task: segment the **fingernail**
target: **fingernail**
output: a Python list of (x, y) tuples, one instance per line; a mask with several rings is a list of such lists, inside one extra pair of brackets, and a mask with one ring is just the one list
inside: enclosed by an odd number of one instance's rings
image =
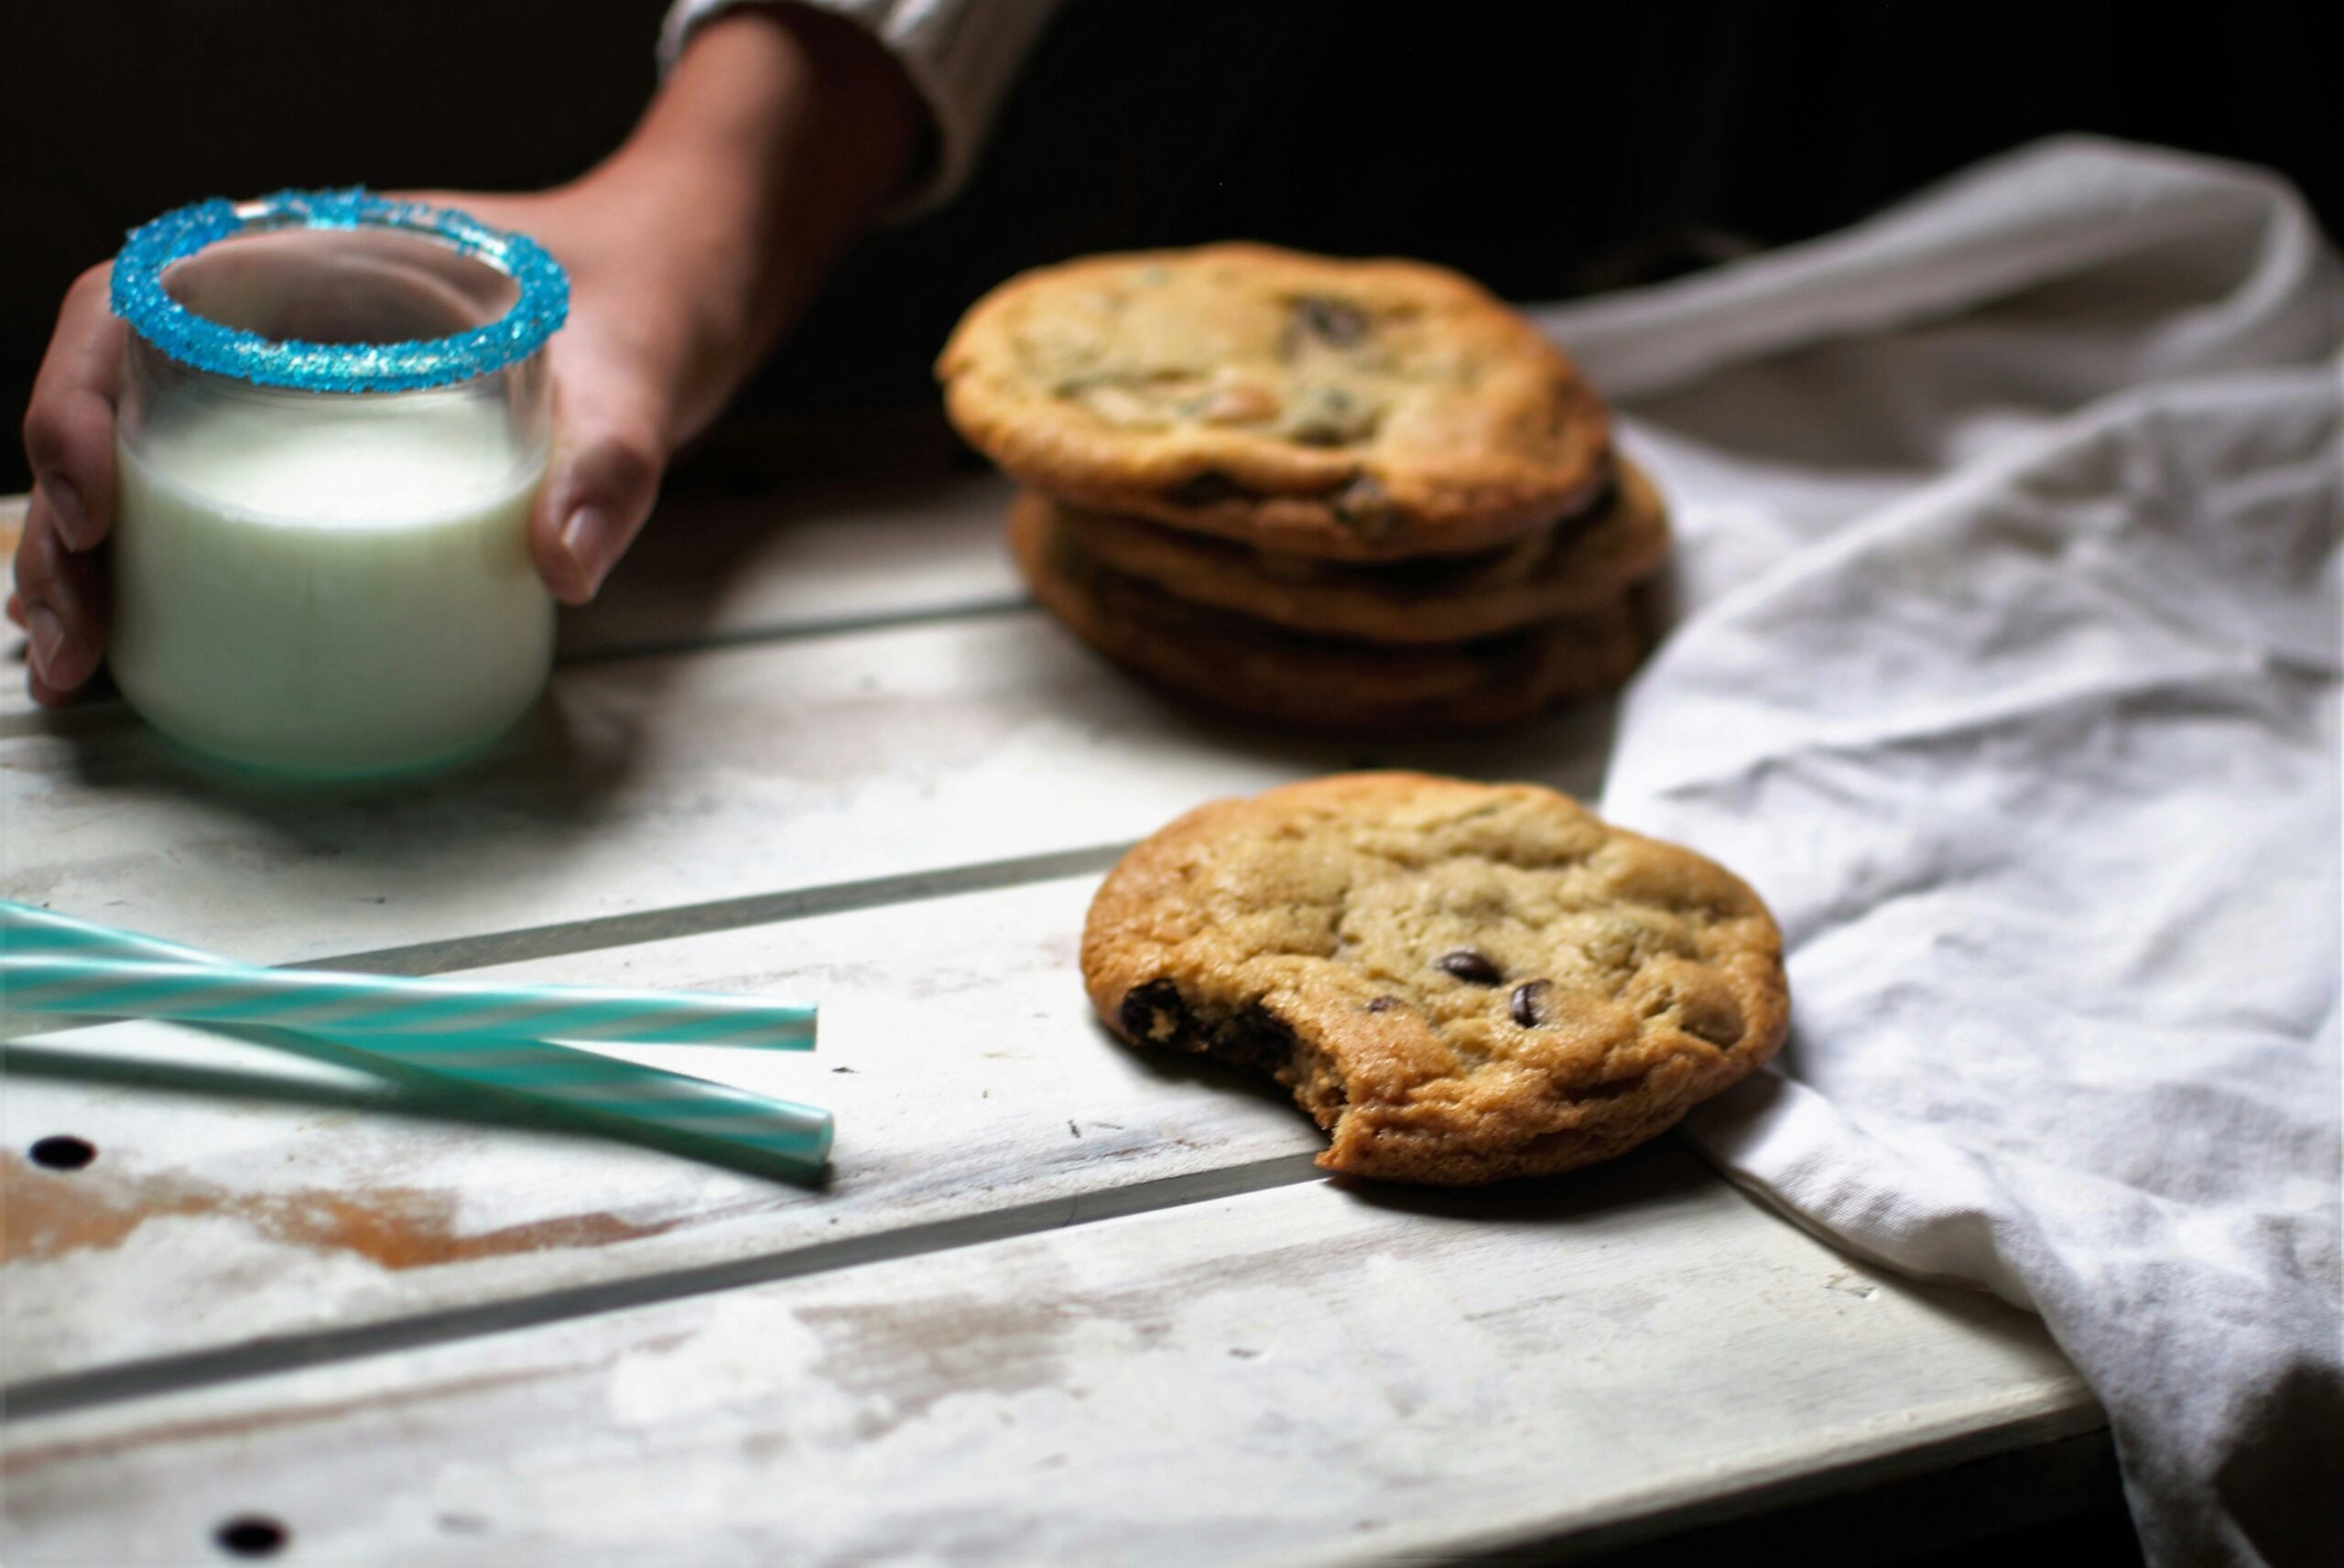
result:
[(589, 505), (573, 510), (563, 525), (560, 537), (563, 549), (578, 568), (578, 578), (583, 592), (591, 596), (599, 587), (603, 565), (607, 562), (609, 524), (608, 516), (599, 508)]
[(39, 488), (59, 532), (69, 547), (78, 550), (82, 547), (88, 525), (87, 513), (76, 490), (69, 481), (54, 477), (42, 479)]
[(49, 680), (50, 666), (63, 640), (64, 629), (57, 615), (46, 606), (34, 606), (28, 611), (27, 630), (35, 670), (45, 680)]

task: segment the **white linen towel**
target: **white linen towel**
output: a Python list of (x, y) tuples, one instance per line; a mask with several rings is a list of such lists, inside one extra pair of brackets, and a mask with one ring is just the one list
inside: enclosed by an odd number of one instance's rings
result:
[(2107, 1408), (2145, 1550), (2157, 1563), (2344, 1563), (2344, 1354), (2339, 1354), (2339, 472), (2344, 472), (2344, 278), (2298, 198), (2267, 173), (2161, 151), (2066, 138), (1993, 162), (1845, 233), (1657, 289), (1547, 312), (1545, 321), (1623, 412), (1626, 440), (1671, 492), (1682, 530), (1676, 632), (1624, 698), (1604, 814), (1711, 853), (1750, 879), (1781, 917), (1788, 946), (1795, 1030), (1779, 1066), (1700, 1110), (1687, 1130), (1734, 1178), (1855, 1251), (1919, 1276), (1974, 1282), (2038, 1312)]

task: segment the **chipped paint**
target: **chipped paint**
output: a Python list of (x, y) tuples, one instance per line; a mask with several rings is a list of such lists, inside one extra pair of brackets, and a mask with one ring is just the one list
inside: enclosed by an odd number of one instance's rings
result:
[(423, 1404), (559, 1377), (580, 1370), (574, 1363), (555, 1365), (454, 1379), (421, 1387), (318, 1404), (266, 1407), (217, 1417), (173, 1422), (97, 1437), (72, 1439), (0, 1454), (0, 1476), (22, 1475), (53, 1464), (114, 1456), (143, 1448), (221, 1438), (243, 1438), (273, 1429), (333, 1421), (353, 1414)]

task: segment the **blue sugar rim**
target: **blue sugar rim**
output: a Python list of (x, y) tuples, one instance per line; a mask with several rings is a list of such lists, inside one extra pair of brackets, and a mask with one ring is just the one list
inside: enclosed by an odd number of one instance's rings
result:
[[(389, 393), (447, 386), (485, 375), (533, 355), (567, 319), (570, 289), (566, 272), (543, 248), (525, 235), (495, 230), (456, 210), (385, 198), (358, 188), (335, 190), (282, 190), (241, 206), (217, 198), (174, 210), (132, 232), (113, 266), (110, 306), (138, 335), (175, 361), (203, 372), (262, 385), (330, 394)], [(165, 269), (221, 240), (248, 232), (295, 228), (330, 230), (363, 227), (432, 235), (504, 272), (518, 285), (518, 297), (501, 318), (483, 326), (442, 338), (385, 343), (324, 344), (271, 338), (201, 318), (171, 297), (161, 283)]]

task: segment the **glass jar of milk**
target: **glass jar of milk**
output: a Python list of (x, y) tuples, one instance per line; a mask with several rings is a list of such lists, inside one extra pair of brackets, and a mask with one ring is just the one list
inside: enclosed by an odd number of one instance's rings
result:
[(109, 665), (128, 702), (155, 727), (191, 749), (255, 769), (311, 776), (368, 775), (429, 768), (476, 752), (511, 726), (538, 697), (551, 665), (555, 607), (529, 557), (529, 514), (548, 467), (551, 395), (541, 348), (567, 314), (567, 279), (539, 247), (452, 211), (337, 190), (185, 208), (136, 232), (114, 265), (114, 306), (132, 327), (118, 423), (118, 512), (110, 546), (114, 606)]

